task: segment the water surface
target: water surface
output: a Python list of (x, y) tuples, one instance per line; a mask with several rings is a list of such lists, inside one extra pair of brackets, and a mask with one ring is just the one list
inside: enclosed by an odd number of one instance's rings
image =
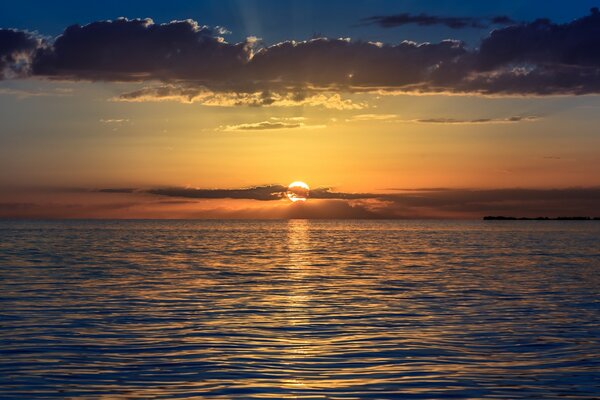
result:
[(593, 221), (289, 221), (2, 221), (0, 225), (0, 398), (345, 398), (349, 399), (436, 398), (594, 398), (600, 395), (600, 223)]

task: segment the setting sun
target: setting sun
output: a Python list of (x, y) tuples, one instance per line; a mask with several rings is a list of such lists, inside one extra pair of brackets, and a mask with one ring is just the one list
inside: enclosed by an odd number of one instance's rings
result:
[(344, 0), (60, 1), (22, 0), (0, 3), (0, 399), (81, 398), (355, 398), (600, 399), (600, 301), (600, 244), (600, 6), (597, 0), (562, 1), (482, 0)]
[(286, 193), (286, 196), (293, 202), (302, 201), (306, 201), (309, 195), (310, 188), (307, 184), (301, 181), (295, 181), (290, 184)]

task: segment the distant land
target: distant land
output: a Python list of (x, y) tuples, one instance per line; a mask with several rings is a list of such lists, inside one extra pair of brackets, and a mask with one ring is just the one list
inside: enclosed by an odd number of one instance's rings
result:
[(573, 216), (569, 217), (521, 217), (499, 216), (484, 216), (482, 220), (541, 220), (564, 221), (570, 221), (593, 220), (600, 220), (600, 217)]

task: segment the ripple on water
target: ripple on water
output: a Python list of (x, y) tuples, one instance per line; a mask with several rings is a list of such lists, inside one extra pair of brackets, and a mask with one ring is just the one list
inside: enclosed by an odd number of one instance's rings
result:
[(333, 221), (108, 221), (0, 222), (0, 398), (70, 397), (145, 398), (201, 397), (230, 398), (592, 398), (600, 396), (600, 256), (600, 225), (593, 222), (557, 222)]

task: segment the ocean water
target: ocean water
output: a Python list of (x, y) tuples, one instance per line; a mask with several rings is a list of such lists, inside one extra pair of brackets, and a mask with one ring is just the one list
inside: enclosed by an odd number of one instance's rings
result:
[(600, 221), (319, 221), (0, 221), (0, 398), (108, 398), (341, 398), (348, 399), (495, 398), (506, 399), (599, 398), (600, 390)]

